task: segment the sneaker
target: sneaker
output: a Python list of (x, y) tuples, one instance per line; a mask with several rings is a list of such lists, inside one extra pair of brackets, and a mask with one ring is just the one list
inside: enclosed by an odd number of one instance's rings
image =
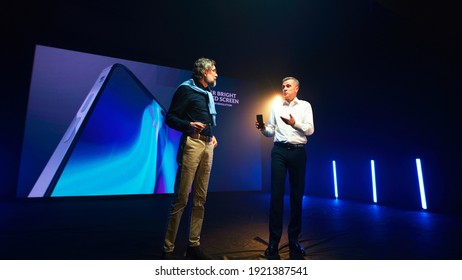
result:
[(203, 252), (200, 246), (196, 246), (192, 247), (190, 245), (187, 249), (186, 254), (186, 258), (196, 260), (209, 260), (213, 258), (207, 254)]

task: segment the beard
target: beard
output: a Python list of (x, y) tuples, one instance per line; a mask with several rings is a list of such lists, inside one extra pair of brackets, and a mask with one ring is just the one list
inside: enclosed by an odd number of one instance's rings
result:
[(206, 78), (205, 80), (209, 87), (215, 87), (216, 85), (216, 80), (212, 78)]

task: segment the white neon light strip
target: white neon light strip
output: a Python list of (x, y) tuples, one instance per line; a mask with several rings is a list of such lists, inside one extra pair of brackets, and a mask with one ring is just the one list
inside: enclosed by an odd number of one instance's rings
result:
[(372, 183), (373, 199), (374, 203), (377, 203), (377, 199), (376, 184), (375, 166), (375, 164), (374, 160), (371, 160), (371, 171)]
[(337, 180), (336, 163), (335, 161), (332, 161), (333, 168), (333, 172), (334, 186), (335, 194), (335, 198), (338, 198), (338, 193)]
[(426, 210), (427, 208), (426, 198), (425, 193), (423, 177), (422, 169), (421, 164), (420, 158), (419, 160), (417, 157), (416, 162), (417, 172), (418, 176), (419, 186), (420, 191), (421, 203), (422, 209)]

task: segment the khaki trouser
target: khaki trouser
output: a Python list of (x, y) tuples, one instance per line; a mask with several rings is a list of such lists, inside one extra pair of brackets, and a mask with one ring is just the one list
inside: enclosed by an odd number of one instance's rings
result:
[(178, 164), (178, 168), (175, 186), (175, 192), (170, 209), (170, 213), (164, 245), (164, 252), (173, 252), (178, 229), (181, 217), (188, 202), (188, 199), (192, 184), (194, 183), (192, 190), (192, 205), (190, 221), (189, 244), (192, 247), (200, 245), (200, 235), (202, 227), (207, 191), (213, 159), (213, 152), (214, 148), (211, 142), (207, 143), (201, 140), (187, 137), (184, 142), (180, 144), (179, 154), (177, 158)]

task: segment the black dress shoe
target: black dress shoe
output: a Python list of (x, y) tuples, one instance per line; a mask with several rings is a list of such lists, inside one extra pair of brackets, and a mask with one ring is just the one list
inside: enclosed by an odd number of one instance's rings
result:
[(273, 259), (277, 260), (281, 258), (280, 257), (278, 251), (278, 244), (270, 244), (265, 251), (264, 256), (268, 259)]
[(289, 251), (290, 259), (296, 260), (300, 260), (304, 259), (305, 254), (305, 250), (304, 247), (302, 247), (298, 241), (292, 241), (294, 242), (289, 242)]

